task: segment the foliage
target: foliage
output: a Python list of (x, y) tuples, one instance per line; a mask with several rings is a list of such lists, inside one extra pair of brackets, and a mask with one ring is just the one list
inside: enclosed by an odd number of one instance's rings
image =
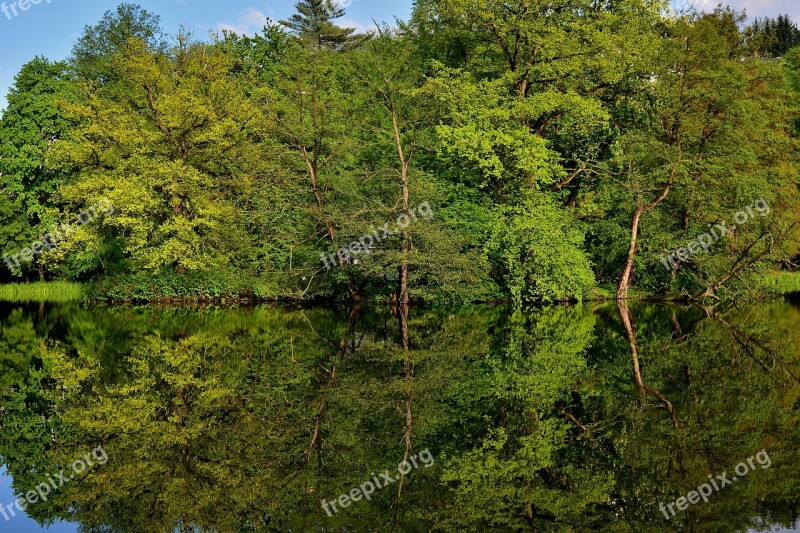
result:
[(314, 47), (319, 50), (328, 47), (339, 50), (360, 45), (368, 36), (355, 35), (355, 28), (345, 28), (337, 26), (334, 21), (345, 15), (345, 10), (337, 5), (333, 0), (301, 0), (295, 6), (297, 12), (287, 20), (280, 23), (297, 36), (300, 41)]
[(771, 272), (757, 277), (754, 281), (755, 288), (771, 294), (787, 295), (800, 293), (800, 274), (797, 272)]
[(579, 225), (563, 216), (560, 209), (552, 200), (541, 194), (533, 194), (517, 207), (506, 208), (491, 225), (492, 234), (487, 245), (487, 250), (490, 257), (502, 270), (499, 276), (503, 286), (508, 288), (511, 297), (517, 305), (566, 301), (572, 299), (581, 300), (595, 282), (591, 266), (582, 250), (584, 235)]
[(166, 49), (166, 44), (160, 25), (160, 17), (134, 4), (122, 3), (113, 11), (106, 11), (97, 25), (85, 27), (82, 35), (76, 42), (72, 50), (71, 64), (78, 75), (83, 79), (106, 85), (113, 83), (118, 79), (118, 72), (113, 65), (113, 57), (127, 48), (132, 40), (143, 40), (149, 49), (154, 51)]
[[(5, 219), (0, 236), (0, 247), (5, 254), (13, 255), (49, 231), (61, 221), (60, 208), (53, 197), (59, 186), (67, 182), (68, 172), (51, 169), (47, 164), (51, 159), (54, 144), (68, 134), (74, 124), (62, 114), (58, 107), (59, 102), (71, 98), (72, 87), (66, 64), (62, 62), (53, 63), (42, 57), (37, 57), (22, 67), (8, 96), (8, 105), (0, 122), (0, 181), (3, 187), (1, 216)], [(43, 276), (45, 268), (55, 271), (52, 265), (46, 265), (41, 256), (23, 267), (24, 271), (13, 270), (14, 275), (27, 275), (38, 268)], [(4, 262), (3, 269), (10, 268)]]
[(6, 284), (0, 285), (0, 300), (8, 302), (51, 302), (62, 303), (81, 300), (85, 293), (84, 288), (78, 284), (66, 282), (48, 282), (46, 283), (12, 284)]
[[(60, 164), (81, 168), (73, 183), (63, 185), (59, 195), (77, 207), (105, 195), (114, 206), (115, 214), (77, 232), (69, 246), (94, 251), (95, 263), (82, 267), (82, 271), (97, 269), (105, 272), (139, 270), (155, 273), (167, 270), (178, 272), (212, 272), (246, 264), (253, 252), (245, 245), (247, 220), (241, 214), (241, 204), (252, 189), (258, 166), (256, 151), (243, 126), (255, 120), (256, 113), (227, 74), (231, 60), (219, 50), (182, 39), (172, 55), (150, 53), (143, 42), (131, 42), (128, 51), (116, 57), (115, 68), (128, 87), (123, 102), (99, 88), (87, 92), (85, 100), (65, 107), (65, 112), (82, 125), (57, 147)], [(103, 255), (115, 255), (123, 259), (107, 269), (103, 263)], [(69, 247), (58, 251), (68, 255)]]
[[(100, 197), (110, 198), (115, 212), (81, 228), (23, 270), (8, 271), (6, 278), (39, 278), (93, 282), (95, 296), (119, 299), (197, 298), (242, 295), (299, 301), (468, 302), (510, 299), (518, 306), (581, 299), (594, 284), (618, 285), (618, 295), (731, 299), (747, 292), (745, 278), (793, 264), (800, 253), (800, 195), (797, 176), (800, 105), (800, 68), (788, 17), (747, 27), (745, 16), (728, 8), (673, 16), (657, 0), (565, 0), (557, 5), (537, 0), (418, 0), (410, 20), (365, 36), (336, 25), (346, 10), (330, 0), (301, 0), (294, 15), (277, 25), (267, 18), (259, 35), (242, 36), (226, 31), (203, 43), (182, 32), (167, 40), (154, 13), (125, 3), (83, 31), (67, 64), (37, 58), (21, 70), (0, 125), (1, 246), (12, 254)], [(760, 199), (769, 204), (769, 216), (753, 217), (703, 252), (663, 268), (664, 258), (691, 242)], [(781, 41), (783, 61), (765, 61), (757, 52), (769, 39)], [(433, 216), (402, 227), (398, 224), (419, 204), (429, 205)]]
[(800, 45), (800, 31), (795, 23), (789, 15), (780, 15), (775, 19), (767, 17), (762, 19), (757, 18), (748, 29), (751, 34), (750, 38), (756, 46), (759, 53), (765, 56), (778, 58), (782, 56), (791, 49)]
[[(182, 526), (224, 532), (381, 528), (377, 524), (401, 531), (588, 530), (659, 531), (697, 527), (720, 531), (748, 531), (757, 516), (766, 528), (796, 521), (798, 460), (798, 308), (779, 302), (727, 310), (638, 305), (629, 310), (646, 394), (638, 394), (630, 342), (613, 306), (530, 309), (477, 308), (419, 309), (393, 316), (387, 311), (348, 314), (324, 309), (166, 309), (155, 307), (88, 308), (76, 306), (12, 307), (0, 316), (0, 462), (6, 464), (16, 494), (21, 494), (101, 444), (110, 459), (26, 511), (40, 523), (66, 519), (89, 531), (174, 531)], [(658, 507), (694, 490), (711, 475), (726, 472), (763, 449), (770, 455), (771, 467), (759, 466), (688, 513), (666, 519)], [(404, 479), (328, 517), (319, 502), (337, 498), (401, 461), (409, 447), (414, 454), (429, 449), (434, 465), (417, 467)]]

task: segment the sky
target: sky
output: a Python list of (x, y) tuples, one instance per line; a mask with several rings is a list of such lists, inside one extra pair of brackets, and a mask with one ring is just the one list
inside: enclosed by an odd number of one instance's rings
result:
[[(135, 3), (160, 16), (163, 30), (174, 35), (182, 24), (199, 39), (205, 39), (211, 30), (234, 29), (241, 33), (251, 34), (261, 29), (267, 16), (277, 21), (293, 14), (295, 0), (38, 0), (37, 5), (28, 4), (28, 0), (21, 0), (28, 10), (21, 11), (16, 0), (0, 0), (0, 9), (4, 1), (7, 5), (16, 4), (16, 17), (9, 7), (7, 15), (0, 11), (0, 108), (5, 108), (5, 96), (21, 66), (36, 56), (41, 55), (51, 60), (65, 59), (86, 25), (95, 25), (106, 11), (111, 10), (124, 1)], [(373, 26), (373, 20), (392, 23), (397, 18), (407, 20), (411, 12), (412, 0), (335, 0), (346, 7), (346, 16), (338, 21), (339, 25), (363, 29)]]
[(714, 9), (721, 2), (727, 4), (738, 10), (746, 10), (750, 18), (762, 18), (766, 16), (774, 18), (780, 14), (789, 14), (796, 21), (800, 24), (800, 1), (795, 0), (695, 0), (695, 5), (700, 9), (709, 11)]
[[(13, 509), (15, 513), (13, 516), (7, 509), (5, 513), (9, 518), (8, 521), (0, 514), (0, 530), (4, 533), (30, 533), (33, 531), (47, 531), (47, 533), (77, 533), (78, 529), (77, 525), (61, 522), (59, 522), (46, 529), (40, 528), (37, 523), (22, 513), (14, 506)], [(0, 506), (5, 507), (10, 504), (14, 503), (18, 499), (11, 486), (11, 477), (6, 474), (4, 467), (0, 466)]]
[[(37, 55), (42, 55), (52, 60), (65, 59), (85, 26), (95, 24), (107, 10), (113, 10), (120, 0), (0, 0), (0, 4), (15, 5), (14, 10), (7, 8), (8, 16), (0, 10), (0, 108), (5, 107), (5, 96), (16, 74), (22, 65)], [(278, 20), (288, 17), (294, 10), (295, 0), (223, 0), (127, 0), (161, 16), (162, 26), (167, 33), (175, 34), (182, 24), (198, 38), (206, 38), (210, 31), (234, 29), (241, 33), (253, 33), (261, 28), (266, 17)], [(411, 12), (412, 0), (334, 0), (348, 7), (346, 17), (339, 21), (340, 25), (353, 26), (362, 29), (372, 26), (373, 19), (379, 22), (392, 22), (397, 18), (407, 20)], [(730, 5), (738, 9), (746, 9), (751, 17), (775, 16), (787, 12), (800, 22), (800, 0), (727, 0)], [(720, 0), (672, 0), (679, 3), (695, 2), (699, 8), (712, 9)], [(23, 11), (19, 6), (19, 1), (28, 7)]]

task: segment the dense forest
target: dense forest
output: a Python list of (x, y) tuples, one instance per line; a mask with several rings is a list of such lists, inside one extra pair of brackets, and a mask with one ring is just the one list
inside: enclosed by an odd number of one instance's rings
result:
[(799, 251), (800, 53), (797, 27), (787, 16), (748, 23), (745, 15), (722, 7), (711, 13), (675, 14), (660, 0), (562, 0), (558, 1), (416, 0), (412, 17), (364, 34), (336, 24), (345, 12), (329, 0), (302, 0), (288, 21), (269, 21), (255, 37), (226, 32), (203, 39), (184, 33), (166, 35), (157, 15), (125, 3), (85, 30), (65, 62), (36, 57), (19, 71), (0, 122), (0, 243), (3, 281), (65, 280), (89, 283), (97, 298), (132, 299), (240, 296), (286, 300), (352, 300), (437, 303), (509, 301), (519, 305), (581, 300), (590, 297), (728, 298), (757, 291), (776, 276), (792, 274)]

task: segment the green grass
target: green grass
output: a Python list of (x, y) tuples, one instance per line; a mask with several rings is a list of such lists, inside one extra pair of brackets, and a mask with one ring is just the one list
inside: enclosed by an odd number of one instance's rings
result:
[(781, 272), (777, 273), (771, 273), (764, 276), (757, 280), (756, 284), (759, 289), (774, 294), (781, 294), (800, 293), (800, 272)]
[(38, 283), (18, 284), (0, 284), (0, 301), (15, 302), (44, 302), (61, 303), (79, 301), (83, 298), (83, 287), (79, 284), (64, 282), (36, 282)]
[(600, 301), (614, 299), (616, 295), (616, 287), (610, 284), (603, 284), (601, 285), (596, 285), (593, 289), (592, 288), (586, 296), (585, 294), (585, 299), (589, 301)]

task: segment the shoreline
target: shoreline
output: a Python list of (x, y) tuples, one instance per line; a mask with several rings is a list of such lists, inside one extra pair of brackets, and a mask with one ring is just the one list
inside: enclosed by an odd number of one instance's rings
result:
[[(314, 307), (335, 305), (343, 308), (362, 307), (397, 307), (389, 298), (381, 299), (366, 299), (360, 302), (320, 298), (261, 297), (250, 294), (212, 296), (199, 294), (191, 296), (166, 296), (150, 298), (118, 298), (90, 296), (92, 283), (80, 283), (53, 281), (47, 282), (13, 283), (0, 284), (0, 303), (81, 303), (124, 307), (139, 306), (188, 307), (194, 306), (237, 307), (253, 307), (261, 305), (271, 305), (295, 307)], [(689, 295), (661, 295), (635, 294), (623, 299), (616, 298), (611, 294), (604, 294), (596, 289), (581, 301), (575, 300), (524, 306), (523, 309), (537, 309), (549, 307), (571, 306), (582, 303), (595, 304), (622, 302), (660, 304), (702, 305), (704, 301), (693, 298)], [(783, 291), (768, 291), (757, 293), (758, 298), (748, 298), (753, 301), (769, 301), (787, 299), (800, 294), (800, 290)], [(458, 303), (456, 307), (472, 306), (513, 307), (513, 300), (493, 299), (489, 300)], [(410, 306), (436, 309), (454, 305), (435, 302), (412, 301)], [(715, 302), (735, 302), (737, 299), (715, 300)]]

